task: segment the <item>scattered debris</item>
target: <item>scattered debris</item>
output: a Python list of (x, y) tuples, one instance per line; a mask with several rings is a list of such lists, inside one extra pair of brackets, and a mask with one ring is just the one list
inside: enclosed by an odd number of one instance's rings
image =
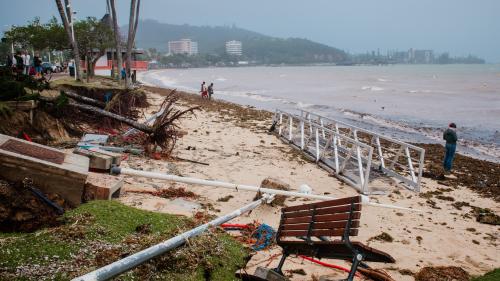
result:
[[(278, 179), (270, 177), (264, 179), (261, 183), (260, 187), (263, 188), (267, 188), (272, 189), (289, 191), (290, 189), (290, 185)], [(274, 199), (271, 204), (273, 206), (284, 206), (284, 203), (287, 198), (286, 196), (280, 195), (276, 195)], [(255, 196), (254, 200), (260, 199), (261, 198), (261, 194), (259, 193)]]
[(471, 277), (465, 270), (460, 267), (450, 266), (448, 267), (442, 266), (438, 267), (425, 267), (420, 270), (415, 276), (415, 281), (470, 281)]
[(472, 214), (476, 217), (476, 221), (484, 224), (499, 225), (500, 225), (500, 216), (494, 213), (491, 209), (485, 208), (481, 208), (473, 206), (472, 207)]
[(382, 232), (382, 233), (376, 236), (372, 237), (367, 240), (367, 242), (374, 241), (382, 241), (392, 243), (394, 240), (392, 236), (385, 232)]
[(231, 199), (235, 197), (231, 195), (228, 195), (217, 199), (217, 202), (227, 202)]

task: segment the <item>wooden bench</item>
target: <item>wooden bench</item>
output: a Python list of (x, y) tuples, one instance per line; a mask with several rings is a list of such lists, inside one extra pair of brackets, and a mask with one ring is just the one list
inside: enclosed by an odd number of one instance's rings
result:
[(395, 259), (386, 253), (369, 247), (359, 242), (350, 242), (350, 236), (357, 236), (360, 225), (361, 210), (362, 206), (361, 201), (361, 196), (351, 197), (302, 205), (283, 208), (279, 228), (276, 236), (277, 244), (283, 248), (283, 255), (275, 271), (282, 274), (282, 267), (287, 257), (292, 254), (297, 255), (302, 255), (320, 258), (324, 258), (348, 260), (352, 260), (352, 266), (347, 280), (353, 280), (357, 267), (364, 261), (395, 263)]

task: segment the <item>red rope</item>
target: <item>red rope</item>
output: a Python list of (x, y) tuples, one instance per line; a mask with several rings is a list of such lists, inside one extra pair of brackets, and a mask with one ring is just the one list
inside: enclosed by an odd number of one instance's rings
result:
[(221, 224), (221, 227), (226, 228), (240, 228), (245, 229), (249, 228), (249, 226), (245, 224)]
[[(299, 255), (299, 257), (307, 260), (320, 265), (327, 267), (341, 270), (346, 272), (349, 273), (350, 271), (349, 269), (336, 265), (323, 262), (320, 261), (303, 255)], [(359, 273), (358, 274), (356, 271), (355, 276), (360, 277), (361, 277)]]

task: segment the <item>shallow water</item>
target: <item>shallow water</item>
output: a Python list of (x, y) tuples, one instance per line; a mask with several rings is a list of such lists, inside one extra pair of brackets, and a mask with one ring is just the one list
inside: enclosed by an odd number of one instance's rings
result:
[(348, 67), (332, 66), (280, 67), (201, 68), (195, 69), (174, 69), (149, 71), (137, 75), (141, 81), (158, 86), (175, 88), (189, 91), (198, 92), (202, 81), (214, 82), (215, 97), (242, 104), (270, 110), (278, 108), (289, 110), (303, 109), (351, 123), (411, 142), (440, 142), (442, 130), (451, 122), (458, 124), (458, 132), (460, 139), (460, 150), (464, 153), (500, 162), (500, 65), (397, 65), (395, 66), (354, 66)]

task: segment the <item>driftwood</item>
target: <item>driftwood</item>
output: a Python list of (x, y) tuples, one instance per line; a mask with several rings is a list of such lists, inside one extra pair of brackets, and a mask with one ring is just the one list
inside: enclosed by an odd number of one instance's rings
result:
[(177, 157), (173, 157), (176, 159), (182, 161), (184, 161), (192, 163), (204, 165), (208, 166), (210, 164), (206, 163), (197, 161), (183, 158), (179, 157), (175, 156)]

